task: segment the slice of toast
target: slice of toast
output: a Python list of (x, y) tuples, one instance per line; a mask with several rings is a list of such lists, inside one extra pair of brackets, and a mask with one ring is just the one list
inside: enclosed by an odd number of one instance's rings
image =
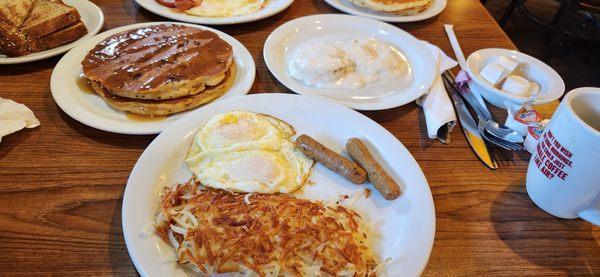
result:
[(37, 0), (0, 0), (0, 26), (7, 27), (15, 31), (19, 29), (25, 21), (29, 14), (36, 1)]
[(48, 50), (53, 48), (73, 42), (84, 36), (88, 33), (86, 26), (80, 20), (76, 23), (62, 29), (47, 35), (39, 38), (32, 42), (29, 50), (32, 52), (36, 52)]
[(36, 39), (49, 34), (66, 27), (74, 24), (81, 20), (78, 12), (75, 8), (65, 5), (61, 0), (38, 0), (36, 3), (27, 19), (21, 27), (22, 32), (30, 39)]
[(0, 23), (0, 53), (5, 54), (9, 56), (20, 56), (26, 54), (28, 50), (26, 46), (27, 42), (24, 36), (20, 32), (16, 31), (9, 26), (3, 24), (5, 23)]
[(12, 56), (19, 56), (27, 53), (27, 48), (26, 46), (27, 42), (25, 37), (19, 30), (25, 21), (32, 9), (36, 0), (0, 0), (0, 53), (6, 54)]

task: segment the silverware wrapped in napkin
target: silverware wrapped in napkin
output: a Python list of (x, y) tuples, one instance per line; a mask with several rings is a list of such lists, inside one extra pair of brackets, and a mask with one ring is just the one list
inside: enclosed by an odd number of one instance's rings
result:
[(445, 71), (450, 69), (458, 65), (458, 63), (446, 55), (440, 48), (425, 41), (422, 41), (432, 54), (436, 62), (437, 70), (436, 78), (428, 93), (415, 101), (418, 105), (422, 106), (426, 121), (428, 134), (429, 138), (434, 139), (438, 138), (442, 142), (446, 141), (448, 133), (455, 127), (456, 117), (453, 106), (441, 78), (441, 74)]

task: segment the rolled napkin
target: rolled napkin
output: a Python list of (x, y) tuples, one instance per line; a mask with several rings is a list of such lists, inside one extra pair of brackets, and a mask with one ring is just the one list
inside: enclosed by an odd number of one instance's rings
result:
[(453, 129), (456, 121), (456, 117), (453, 105), (449, 97), (440, 75), (445, 71), (450, 69), (458, 65), (458, 63), (446, 55), (440, 48), (425, 41), (422, 41), (424, 44), (430, 51), (435, 59), (438, 71), (433, 84), (428, 93), (417, 99), (416, 103), (422, 107), (424, 112), (427, 128), (429, 138), (434, 139), (438, 137), (438, 130), (442, 127), (448, 124), (449, 132)]
[(40, 124), (39, 120), (35, 116), (33, 112), (26, 106), (8, 99), (0, 98), (0, 141), (1, 143), (2, 137), (13, 133), (23, 129), (24, 128), (33, 128), (39, 126)]

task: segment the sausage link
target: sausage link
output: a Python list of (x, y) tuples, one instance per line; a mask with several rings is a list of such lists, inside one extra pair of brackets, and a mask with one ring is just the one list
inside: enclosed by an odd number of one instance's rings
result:
[(367, 177), (367, 173), (355, 163), (333, 151), (307, 135), (301, 135), (296, 139), (295, 144), (303, 153), (319, 162), (331, 170), (342, 176), (353, 183), (358, 184), (366, 183)]
[(346, 148), (349, 154), (352, 158), (355, 161), (367, 171), (369, 181), (373, 184), (375, 188), (379, 191), (386, 200), (392, 200), (398, 197), (401, 193), (400, 187), (375, 159), (361, 140), (357, 138), (353, 138), (347, 141)]

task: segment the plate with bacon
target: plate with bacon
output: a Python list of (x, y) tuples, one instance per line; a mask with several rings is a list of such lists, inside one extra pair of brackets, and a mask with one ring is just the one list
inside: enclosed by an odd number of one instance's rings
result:
[(256, 21), (276, 14), (284, 10), (292, 4), (295, 0), (247, 0), (243, 1), (235, 0), (135, 0), (139, 5), (155, 14), (175, 20), (193, 23), (212, 25), (220, 25), (235, 24)]

